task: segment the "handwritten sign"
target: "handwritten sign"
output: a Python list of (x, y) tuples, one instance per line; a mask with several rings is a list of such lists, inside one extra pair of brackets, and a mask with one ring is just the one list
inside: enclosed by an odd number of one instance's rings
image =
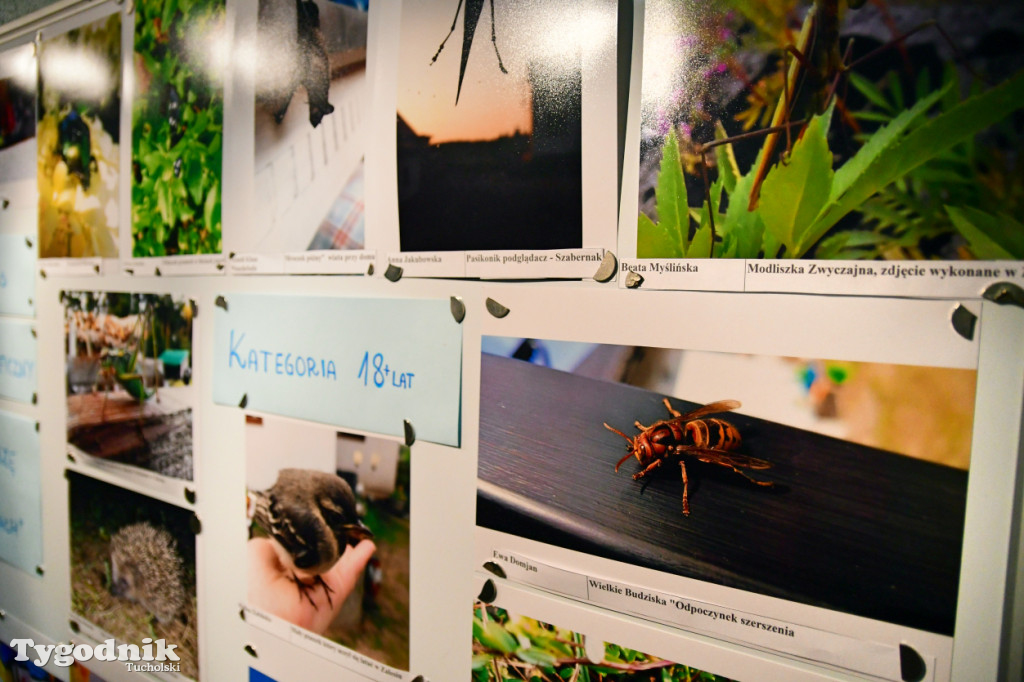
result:
[(237, 407), (243, 400), (250, 409), (390, 435), (404, 435), (404, 420), (411, 422), (417, 438), (449, 445), (459, 445), (462, 337), (460, 325), (453, 319), (447, 299), (369, 299), (236, 294), (223, 297), (224, 306), (216, 309), (214, 368), (214, 402)]
[(14, 320), (0, 319), (0, 397), (28, 403), (32, 402), (37, 389), (37, 353), (36, 340), (32, 332), (32, 326), (29, 322)]
[(0, 234), (0, 314), (33, 316), (35, 311), (34, 301), (35, 275), (35, 249), (31, 242), (23, 235), (7, 234)]
[(42, 561), (42, 534), (39, 435), (33, 420), (6, 412), (0, 412), (0, 559), (32, 573)]

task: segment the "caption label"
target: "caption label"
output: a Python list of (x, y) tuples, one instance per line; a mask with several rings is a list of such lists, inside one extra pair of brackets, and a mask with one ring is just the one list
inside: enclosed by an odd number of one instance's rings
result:
[(974, 261), (970, 262), (900, 261), (877, 262), (865, 261), (702, 259), (628, 259), (620, 263), (620, 285), (625, 286), (625, 274), (631, 271), (644, 277), (643, 288), (653, 289), (705, 290), (774, 293), (816, 293), (850, 295), (890, 295), (936, 298), (978, 298), (988, 286), (997, 282), (1012, 282), (1024, 286), (1024, 267), (1018, 261)]
[(898, 643), (884, 644), (855, 638), (690, 598), (665, 593), (632, 584), (589, 576), (548, 565), (506, 550), (492, 548), (492, 558), (503, 565), (509, 578), (623, 613), (630, 613), (656, 622), (723, 637), (894, 681), (901, 680)]

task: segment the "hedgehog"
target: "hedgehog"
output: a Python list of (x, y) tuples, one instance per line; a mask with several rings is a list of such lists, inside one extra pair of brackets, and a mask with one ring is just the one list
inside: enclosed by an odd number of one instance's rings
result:
[(185, 589), (183, 583), (183, 562), (177, 551), (175, 541), (167, 530), (156, 528), (147, 523), (137, 523), (123, 527), (110, 539), (111, 591), (114, 596), (121, 597), (140, 604), (156, 617), (158, 623), (169, 623), (182, 611), (186, 601)]

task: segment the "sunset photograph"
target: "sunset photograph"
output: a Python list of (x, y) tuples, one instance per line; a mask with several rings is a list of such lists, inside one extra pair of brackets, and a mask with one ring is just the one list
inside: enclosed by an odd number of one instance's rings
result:
[(561, 30), (574, 24), (577, 14), (572, 7), (543, 7), (532, 4), (417, 0), (403, 4), (397, 121), (398, 202), (402, 251), (575, 248), (582, 246), (581, 151), (582, 47), (572, 31)]

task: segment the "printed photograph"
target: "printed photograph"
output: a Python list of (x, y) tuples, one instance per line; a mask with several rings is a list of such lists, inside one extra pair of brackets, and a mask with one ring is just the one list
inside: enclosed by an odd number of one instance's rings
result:
[(73, 613), (113, 636), (118, 642), (140, 644), (144, 638), (162, 639), (179, 647), (174, 652), (181, 658), (179, 675), (192, 680), (198, 679), (198, 651), (194, 514), (186, 510), (68, 470), (71, 562), (71, 592)]
[(0, 79), (0, 152), (31, 138), (35, 137), (35, 89), (23, 78), (10, 77)]
[(326, 426), (282, 418), (246, 416), (248, 546), (248, 605), (284, 620), (398, 670), (409, 670), (409, 625), (410, 449), (396, 440), (340, 432)]
[(563, 28), (578, 21), (580, 8), (574, 4), (492, 2), (447, 0), (405, 0), (402, 8), (397, 107), (397, 180), (401, 251), (577, 248), (582, 246), (581, 133), (582, 38)]
[(62, 293), (65, 328), (67, 409), (67, 441), (70, 447), (92, 457), (133, 466), (176, 479), (193, 480), (193, 408), (197, 399), (192, 381), (192, 302), (179, 295), (66, 291)]
[(978, 5), (954, 0), (923, 4), (777, 0), (759, 3), (718, 0), (702, 3), (655, 0), (644, 5), (637, 257), (644, 258), (779, 258), (931, 260), (1024, 259), (1024, 178), (1016, 160), (1024, 143), (1024, 125), (1018, 112), (1024, 105), (1024, 6), (1003, 0)]
[(525, 616), (516, 616), (501, 608), (477, 603), (474, 608), (472, 682), (504, 682), (508, 680), (588, 680), (592, 682), (735, 682), (727, 678), (607, 642), (589, 642), (581, 634)]
[[(36, 193), (38, 148), (35, 141), (37, 112), (36, 97), (38, 82), (37, 61), (33, 43), (0, 51), (0, 198), (6, 200), (6, 209), (31, 218), (13, 230), (27, 237), (33, 237), (37, 232), (36, 219), (39, 209)], [(9, 215), (1, 221), (4, 232), (11, 232)], [(36, 252), (38, 248), (33, 238), (32, 252)]]
[(225, 0), (138, 0), (135, 5), (134, 56), (135, 93), (132, 108), (132, 257), (152, 257), (220, 253), (222, 249), (221, 189), (223, 145), (223, 70), (225, 66)]
[(477, 525), (632, 565), (951, 636), (955, 619), (976, 383), (976, 371), (812, 358), (796, 358), (487, 336), (482, 344)]
[(120, 225), (119, 207), (121, 84), (121, 14), (117, 13), (93, 23), (43, 41), (39, 53), (39, 116), (37, 134), (37, 156), (39, 203), (39, 256), (71, 258), (92, 257), (117, 258), (119, 251), (118, 244)]
[(237, 236), (239, 251), (276, 253), (308, 250), (361, 249), (365, 247), (364, 190), (364, 158), (367, 145), (365, 128), (369, 101), (366, 70), (368, 12), (365, 0), (260, 0), (258, 14), (255, 125), (255, 178), (257, 207), (244, 235)]

